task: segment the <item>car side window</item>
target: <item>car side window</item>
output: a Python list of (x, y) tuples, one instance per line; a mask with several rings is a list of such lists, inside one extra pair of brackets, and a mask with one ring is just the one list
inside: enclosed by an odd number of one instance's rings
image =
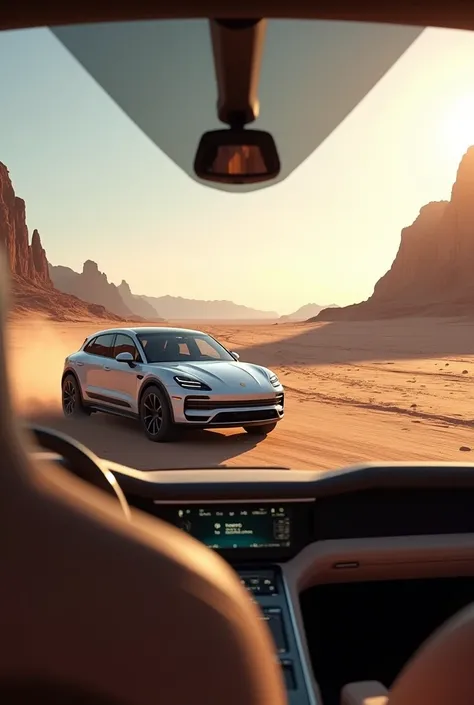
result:
[(94, 338), (84, 347), (83, 352), (91, 354), (94, 354), (93, 350), (95, 342), (96, 342), (96, 338)]
[(94, 342), (92, 348), (90, 352), (95, 355), (103, 357), (111, 358), (113, 355), (113, 345), (115, 334), (105, 334), (97, 337)]
[(133, 340), (130, 336), (123, 334), (118, 333), (116, 337), (114, 347), (113, 357), (116, 358), (118, 354), (125, 352), (132, 353), (134, 361), (141, 362), (141, 356)]

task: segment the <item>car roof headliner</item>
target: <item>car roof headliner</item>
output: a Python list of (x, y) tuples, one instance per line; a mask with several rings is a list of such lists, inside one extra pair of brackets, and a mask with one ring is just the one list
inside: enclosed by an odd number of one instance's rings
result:
[(471, 0), (453, 0), (445, 4), (435, 4), (430, 0), (399, 0), (382, 2), (373, 0), (320, 0), (316, 4), (306, 0), (294, 0), (286, 3), (281, 0), (241, 0), (233, 5), (229, 2), (224, 10), (222, 3), (217, 0), (177, 0), (173, 3), (156, 0), (137, 0), (133, 3), (118, 3), (114, 0), (78, 0), (65, 4), (44, 0), (23, 0), (20, 4), (15, 0), (8, 0), (0, 5), (0, 29), (16, 29), (30, 27), (103, 22), (160, 19), (184, 19), (214, 17), (235, 18), (262, 17), (288, 19), (314, 19), (389, 23), (403, 25), (434, 26), (474, 30), (474, 5)]

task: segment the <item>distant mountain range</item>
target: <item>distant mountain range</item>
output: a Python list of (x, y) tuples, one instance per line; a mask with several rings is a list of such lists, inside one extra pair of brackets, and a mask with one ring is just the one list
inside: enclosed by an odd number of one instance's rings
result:
[(125, 319), (138, 318), (156, 322), (167, 320), (252, 320), (278, 319), (278, 313), (271, 311), (263, 311), (251, 308), (228, 301), (217, 301), (197, 300), (171, 296), (153, 297), (134, 294), (124, 279), (118, 287), (109, 282), (106, 274), (100, 271), (97, 264), (87, 259), (80, 274), (67, 267), (49, 265), (49, 273), (54, 286), (60, 291), (76, 296), (85, 301), (102, 305), (108, 310)]
[(274, 311), (264, 311), (237, 304), (231, 301), (223, 300), (197, 300), (170, 296), (158, 297), (141, 296), (140, 298), (152, 306), (168, 320), (269, 320), (277, 319), (279, 314)]
[(279, 322), (291, 322), (306, 321), (311, 318), (316, 316), (323, 310), (329, 308), (339, 308), (337, 304), (321, 305), (314, 303), (310, 303), (301, 307), (293, 313), (286, 315), (280, 316)]

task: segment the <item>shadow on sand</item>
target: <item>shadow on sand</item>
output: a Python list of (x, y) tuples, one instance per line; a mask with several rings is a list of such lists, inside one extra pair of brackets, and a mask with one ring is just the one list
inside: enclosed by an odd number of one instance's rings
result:
[[(366, 362), (418, 359), (469, 355), (473, 355), (474, 321), (467, 319), (402, 318), (382, 321), (333, 322), (320, 324), (301, 323), (298, 327), (299, 331), (295, 336), (278, 338), (279, 327), (275, 326), (275, 337), (268, 342), (238, 349), (241, 360), (270, 367), (286, 365), (294, 366), (361, 363)], [(281, 325), (281, 333), (283, 337), (285, 326)]]
[(227, 461), (252, 449), (257, 445), (258, 439), (238, 429), (228, 436), (217, 431), (205, 431), (192, 430), (181, 433), (176, 442), (160, 444), (149, 441), (144, 435), (138, 422), (133, 420), (97, 413), (83, 419), (76, 420), (66, 419), (59, 410), (57, 413), (38, 413), (24, 421), (55, 429), (70, 436), (87, 447), (98, 455), (109, 460), (143, 470), (198, 468), (225, 465)]

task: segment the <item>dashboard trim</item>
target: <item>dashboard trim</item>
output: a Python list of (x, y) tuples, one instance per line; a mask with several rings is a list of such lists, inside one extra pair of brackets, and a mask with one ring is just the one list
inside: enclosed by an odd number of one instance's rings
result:
[(299, 594), (306, 589), (321, 584), (360, 581), (371, 581), (391, 579), (404, 579), (469, 576), (474, 574), (474, 533), (458, 534), (416, 535), (411, 536), (324, 540), (310, 544), (301, 550), (298, 554), (280, 566), (295, 594)]
[(387, 463), (360, 465), (329, 472), (317, 472), (297, 470), (279, 470), (268, 468), (249, 470), (222, 468), (195, 470), (186, 469), (151, 471), (140, 471), (108, 461), (103, 463), (116, 475), (124, 493), (149, 499), (181, 503), (192, 501), (209, 503), (211, 497), (213, 502), (226, 501), (243, 501), (256, 500), (261, 502), (263, 497), (270, 502), (285, 496), (285, 501), (296, 501), (306, 498), (312, 501), (344, 493), (352, 493), (372, 489), (395, 489), (474, 488), (474, 464), (448, 463)]

